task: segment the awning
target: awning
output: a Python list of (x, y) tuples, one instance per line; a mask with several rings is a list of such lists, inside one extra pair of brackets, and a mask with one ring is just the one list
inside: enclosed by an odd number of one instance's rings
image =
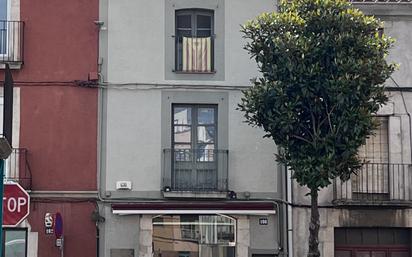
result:
[(247, 201), (233, 201), (215, 202), (211, 201), (191, 202), (179, 202), (142, 202), (136, 203), (112, 204), (112, 208), (113, 214), (125, 215), (142, 214), (232, 214), (255, 215), (261, 215), (276, 214), (277, 206), (276, 202), (262, 201), (257, 202)]

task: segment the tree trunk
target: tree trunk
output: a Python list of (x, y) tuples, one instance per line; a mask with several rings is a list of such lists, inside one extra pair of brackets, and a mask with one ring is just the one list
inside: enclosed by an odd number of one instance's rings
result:
[(319, 244), (319, 237), (318, 239), (320, 224), (319, 218), (318, 201), (318, 191), (315, 189), (311, 189), (311, 219), (309, 227), (309, 233), (310, 231), (309, 240), (309, 251), (307, 257), (320, 257), (320, 254), (318, 246)]

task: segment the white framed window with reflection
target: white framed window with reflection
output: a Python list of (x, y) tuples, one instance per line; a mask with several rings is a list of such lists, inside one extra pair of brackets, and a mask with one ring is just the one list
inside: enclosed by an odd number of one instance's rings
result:
[(217, 214), (213, 215), (194, 215), (185, 214), (181, 215), (163, 215), (154, 217), (152, 221), (153, 227), (153, 257), (234, 257), (236, 244), (236, 220), (231, 217)]
[(11, 0), (0, 0), (0, 56), (6, 56), (8, 52), (8, 42), (9, 38), (8, 27), (8, 22), (11, 18), (11, 9), (10, 4), (11, 6)]

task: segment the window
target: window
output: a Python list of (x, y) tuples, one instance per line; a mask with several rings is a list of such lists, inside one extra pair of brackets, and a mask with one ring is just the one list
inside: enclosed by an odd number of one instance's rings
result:
[(377, 121), (381, 124), (374, 132), (374, 135), (367, 138), (366, 143), (359, 150), (359, 157), (364, 160), (371, 163), (387, 163), (389, 160), (389, 151), (388, 128), (388, 117), (377, 117)]
[[(221, 198), (225, 197), (228, 190), (228, 167), (229, 163), (228, 136), (228, 92), (163, 91), (162, 96), (161, 142), (162, 146), (162, 180), (161, 189), (165, 192), (175, 191), (164, 195), (168, 198), (183, 194), (177, 193), (184, 191), (191, 197), (210, 196), (209, 192), (215, 192), (214, 196)], [(191, 194), (194, 192), (200, 192), (200, 194)]]
[(175, 51), (176, 55), (175, 64), (175, 69), (177, 72), (200, 73), (209, 73), (214, 71), (213, 58), (214, 53), (213, 49), (214, 45), (213, 38), (213, 11), (197, 9), (177, 10), (175, 23), (176, 25), (175, 38)]
[(6, 0), (0, 0), (0, 55), (5, 55), (7, 52), (7, 35), (8, 37), (7, 28), (7, 22), (9, 19), (8, 5), (8, 1)]
[[(352, 189), (354, 198), (370, 197), (372, 193), (377, 200), (383, 200), (389, 196), (389, 173), (393, 168), (389, 163), (388, 117), (377, 117), (377, 119), (380, 123), (380, 126), (374, 131), (374, 135), (367, 138), (366, 143), (359, 150), (359, 157), (366, 162), (357, 176), (353, 176), (352, 183)], [(370, 194), (367, 196), (363, 195), (365, 194)]]
[(171, 257), (175, 256), (188, 257), (235, 257), (235, 240), (236, 222), (233, 218), (221, 215), (163, 215), (161, 220), (157, 217), (153, 219), (153, 257)]
[(217, 143), (217, 106), (213, 105), (173, 105), (172, 146), (173, 180), (175, 189), (188, 190), (198, 189), (209, 190), (216, 189), (218, 185), (217, 169), (216, 165), (218, 156)]
[(23, 41), (22, 43), (23, 35), (23, 31), (24, 23), (20, 21), (16, 21), (16, 17), (12, 17), (10, 9), (11, 9), (11, 0), (0, 0), (0, 63), (8, 62), (11, 63), (22, 63), (23, 51)]
[(382, 27), (378, 28), (378, 34), (380, 38), (382, 38), (384, 34), (384, 29), (385, 28)]
[(17, 229), (11, 229), (5, 228), (3, 231), (3, 237), (4, 255), (2, 256), (9, 257), (26, 257), (27, 255), (27, 230), (25, 229), (15, 228)]
[[(202, 162), (213, 162), (214, 160), (213, 151), (216, 145), (217, 111), (217, 107), (213, 105), (175, 105), (173, 108), (173, 148), (180, 150), (192, 150), (197, 150), (198, 154), (195, 160)], [(187, 156), (183, 155), (182, 156), (178, 155), (178, 161), (188, 161)]]

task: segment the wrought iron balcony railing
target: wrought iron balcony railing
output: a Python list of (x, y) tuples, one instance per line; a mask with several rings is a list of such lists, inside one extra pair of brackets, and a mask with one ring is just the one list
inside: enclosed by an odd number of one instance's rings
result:
[(176, 72), (189, 73), (214, 73), (214, 42), (213, 37), (176, 37), (175, 40), (176, 53), (175, 70)]
[(5, 160), (5, 164), (4, 181), (6, 182), (11, 181), (19, 183), (24, 189), (28, 190), (32, 190), (32, 177), (30, 167), (27, 158), (27, 149), (21, 148), (14, 148), (9, 158)]
[(412, 0), (349, 0), (350, 2), (357, 3), (386, 3), (390, 4), (395, 3), (412, 3)]
[(163, 149), (163, 156), (162, 189), (168, 188), (172, 191), (219, 192), (226, 192), (228, 189), (228, 150), (204, 149)]
[(412, 168), (411, 164), (370, 163), (369, 163), (363, 165), (362, 169), (356, 174), (352, 174), (350, 180), (343, 182), (338, 179), (335, 180), (334, 185), (334, 204), (398, 204), (407, 203), (412, 200), (412, 175), (411, 177)]
[(15, 64), (22, 64), (24, 55), (23, 51), (24, 47), (24, 21), (14, 21), (0, 20), (0, 64), (8, 63)]

